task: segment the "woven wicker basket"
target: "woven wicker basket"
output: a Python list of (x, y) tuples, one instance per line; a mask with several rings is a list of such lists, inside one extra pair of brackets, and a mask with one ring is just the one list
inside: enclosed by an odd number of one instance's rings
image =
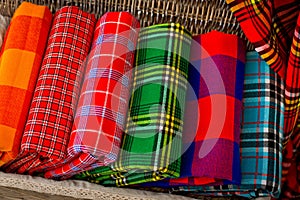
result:
[[(196, 34), (206, 33), (212, 30), (216, 30), (237, 35), (242, 38), (246, 39), (236, 19), (230, 11), (224, 0), (74, 0), (76, 1), (68, 0), (28, 0), (36, 4), (47, 5), (53, 13), (58, 9), (66, 5), (74, 5), (79, 7), (83, 10), (95, 14), (98, 18), (106, 12), (113, 11), (128, 11), (135, 15), (137, 19), (139, 19), (142, 27), (160, 23), (175, 22), (179, 23), (185, 26), (191, 33)], [(0, 14), (7, 16), (12, 16), (15, 10), (23, 0), (0, 0)], [(247, 41), (247, 46), (248, 50), (253, 49), (252, 45)]]
[[(194, 34), (206, 33), (214, 29), (228, 33), (236, 34), (245, 39), (245, 37), (238, 24), (235, 18), (229, 10), (224, 0), (79, 0), (75, 1), (47, 0), (29, 0), (37, 4), (46, 5), (54, 12), (61, 7), (67, 5), (74, 5), (79, 7), (83, 10), (94, 14), (98, 17), (109, 11), (128, 11), (134, 14), (140, 21), (143, 27), (155, 24), (169, 22), (177, 22), (183, 25)], [(186, 197), (167, 194), (150, 192), (146, 191), (120, 188), (109, 188), (93, 184), (87, 182), (70, 180), (66, 181), (58, 181), (48, 180), (38, 177), (33, 177), (25, 175), (9, 174), (0, 172), (0, 199), (71, 199), (77, 198), (84, 199), (118, 199), (122, 200), (135, 199), (191, 199)], [(18, 0), (0, 0), (0, 14), (7, 16), (12, 16), (15, 10), (22, 1)], [(254, 49), (248, 42), (247, 46), (248, 50)], [(221, 199), (241, 199), (239, 198), (218, 198)], [(204, 197), (201, 199), (213, 199), (208, 197)]]

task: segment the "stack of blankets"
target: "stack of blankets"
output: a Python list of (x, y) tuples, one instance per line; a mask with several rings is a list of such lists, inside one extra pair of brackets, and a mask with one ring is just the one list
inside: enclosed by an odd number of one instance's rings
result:
[(85, 180), (106, 186), (141, 188), (190, 195), (229, 196), (236, 195), (249, 198), (265, 196), (276, 198), (300, 198), (300, 171), (299, 158), (300, 137), (299, 133), (300, 89), (300, 6), (297, 0), (268, 1), (226, 0), (248, 39), (255, 46), (255, 51), (247, 51), (244, 40), (235, 35), (214, 30), (205, 34), (193, 35), (178, 23), (158, 24), (141, 28), (138, 20), (129, 12), (107, 12), (97, 20), (93, 14), (85, 12), (74, 6), (61, 7), (53, 16), (47, 7), (24, 2), (16, 10), (6, 31), (0, 54), (0, 167), (3, 172), (36, 175), (57, 180), (74, 179)]

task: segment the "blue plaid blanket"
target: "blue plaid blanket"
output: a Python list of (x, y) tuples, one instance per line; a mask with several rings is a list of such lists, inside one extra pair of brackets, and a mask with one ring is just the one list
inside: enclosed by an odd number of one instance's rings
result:
[(175, 193), (193, 192), (200, 195), (228, 196), (235, 195), (244, 196), (249, 198), (253, 197), (268, 196), (278, 197), (280, 193), (281, 170), (282, 156), (283, 124), (284, 116), (284, 82), (259, 56), (257, 52), (248, 52), (246, 59), (243, 99), (243, 105), (241, 141), (240, 147), (241, 157), (241, 170), (242, 176), (241, 185), (203, 186), (185, 186), (174, 188)]

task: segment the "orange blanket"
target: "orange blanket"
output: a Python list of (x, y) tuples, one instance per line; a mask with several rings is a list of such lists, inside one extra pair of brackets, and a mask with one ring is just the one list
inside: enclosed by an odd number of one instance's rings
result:
[(39, 6), (27, 2), (23, 2), (16, 11), (9, 26), (5, 40), (2, 49), (0, 61), (0, 166), (12, 160), (18, 155), (22, 136), (33, 94), (36, 82), (39, 72), (52, 20), (52, 15), (49, 9), (45, 6)]

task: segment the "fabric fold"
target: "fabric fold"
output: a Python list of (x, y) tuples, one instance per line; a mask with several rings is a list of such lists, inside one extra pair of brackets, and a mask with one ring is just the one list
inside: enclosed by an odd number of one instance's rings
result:
[[(285, 143), (286, 147), (284, 151), (283, 162), (283, 167), (282, 176), (283, 174), (282, 183), (282, 190), (283, 192), (280, 198), (285, 199), (298, 198), (300, 195), (300, 153), (300, 121), (299, 116), (294, 129), (293, 134), (289, 136), (291, 138)], [(287, 85), (293, 84), (291, 85), (299, 84), (298, 81), (300, 77), (294, 78), (294, 74), (296, 77), (299, 72), (300, 60), (300, 14), (299, 14), (296, 28), (294, 32), (292, 44), (288, 62), (288, 68), (287, 68), (290, 73), (289, 82)], [(299, 107), (299, 103), (295, 102), (296, 107)], [(288, 101), (290, 104), (293, 99), (288, 99)], [(286, 92), (290, 89), (288, 86)], [(290, 95), (291, 93), (285, 92)], [(298, 115), (298, 112), (295, 114)]]
[(226, 184), (219, 186), (186, 186), (173, 188), (174, 191), (194, 193), (201, 195), (226, 196), (238, 195), (249, 198), (267, 196), (279, 197), (281, 190), (282, 148), (284, 117), (284, 80), (267, 65), (260, 57), (257, 52), (248, 52), (246, 56), (245, 75), (243, 95), (243, 110), (242, 115), (240, 147), (241, 157), (241, 185)]
[(67, 6), (58, 10), (55, 14), (48, 41), (48, 43), (32, 101), (21, 144), (21, 152), (16, 161), (5, 167), (6, 172), (29, 173), (40, 172), (61, 162), (66, 154), (67, 147), (81, 85), (84, 69), (84, 62), (88, 55), (92, 39), (95, 23), (95, 19), (94, 15), (84, 12), (73, 6)]
[(108, 12), (100, 18), (95, 29), (93, 43), (87, 64), (87, 67), (80, 95), (68, 148), (68, 158), (64, 161), (72, 160), (55, 169), (45, 173), (45, 178), (65, 178), (70, 177), (87, 169), (97, 166), (104, 166), (114, 162), (117, 158), (121, 144), (122, 137), (124, 132), (132, 81), (132, 73), (134, 61), (134, 56), (140, 24), (136, 18), (127, 12)]
[[(287, 0), (283, 1), (279, 0), (267, 1), (233, 0), (226, 0), (227, 3), (236, 17), (242, 29), (246, 36), (253, 45), (255, 49), (273, 70), (283, 78), (285, 82), (285, 108), (284, 121), (283, 162), (283, 181), (282, 185), (284, 185), (291, 165), (293, 161), (299, 159), (298, 153), (296, 153), (300, 145), (299, 128), (300, 120), (299, 116), (300, 110), (300, 82), (298, 81), (300, 77), (300, 72), (299, 68), (300, 62), (299, 33), (300, 25), (300, 7), (299, 0)], [(298, 190), (296, 195), (300, 196), (300, 190)], [(286, 198), (292, 198), (292, 196), (286, 196)], [(293, 148), (289, 148), (286, 146), (293, 146)], [(300, 168), (298, 165), (299, 172), (300, 174)], [(292, 154), (292, 158), (288, 156)], [(297, 176), (296, 174), (291, 176)]]
[(16, 158), (20, 150), (21, 141), (30, 105), (32, 99), (38, 76), (41, 67), (43, 56), (47, 42), (48, 35), (51, 25), (52, 19), (52, 15), (49, 9), (45, 6), (39, 6), (24, 1), (15, 12), (7, 31), (1, 52), (0, 65), (0, 150), (1, 154), (0, 161), (0, 166), (9, 162)]
[(188, 80), (190, 85), (187, 92), (185, 119), (183, 131), (183, 151), (180, 178), (164, 180), (153, 183), (146, 183), (139, 186), (163, 187), (182, 186), (205, 185), (228, 184), (240, 184), (241, 178), (239, 144), (240, 146), (240, 129), (242, 106), (242, 99), (244, 80), (244, 72), (246, 51), (244, 41), (237, 36), (216, 31), (194, 36), (191, 51), (190, 63)]
[(121, 149), (117, 161), (110, 166), (102, 167), (82, 173), (76, 176), (79, 179), (86, 179), (92, 182), (99, 183), (108, 186), (124, 186), (141, 183), (155, 181), (169, 177), (178, 177), (180, 173), (181, 154), (182, 142), (182, 132), (187, 84), (188, 68), (190, 52), (191, 38), (191, 34), (178, 24), (171, 23), (151, 26), (144, 28), (140, 31), (137, 49), (136, 60), (136, 66), (134, 72), (133, 88), (129, 105), (129, 110), (126, 128), (122, 143)]

